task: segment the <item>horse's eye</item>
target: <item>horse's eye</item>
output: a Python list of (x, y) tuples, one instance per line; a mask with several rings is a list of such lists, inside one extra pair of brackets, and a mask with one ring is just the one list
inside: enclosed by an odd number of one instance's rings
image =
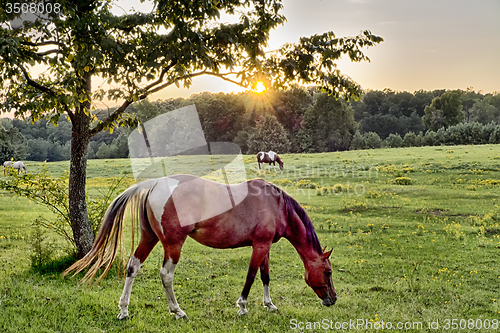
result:
[(328, 277), (330, 277), (332, 275), (332, 271), (325, 271), (325, 275)]

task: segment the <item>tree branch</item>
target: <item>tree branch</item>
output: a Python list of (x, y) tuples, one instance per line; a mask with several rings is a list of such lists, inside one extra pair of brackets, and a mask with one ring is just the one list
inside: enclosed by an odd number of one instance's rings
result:
[(26, 41), (20, 41), (20, 44), (23, 45), (36, 47), (52, 45), (56, 45), (62, 48), (65, 48), (66, 46), (66, 45), (57, 41), (47, 41), (39, 43), (37, 43)]
[(45, 93), (49, 94), (53, 96), (56, 96), (56, 92), (51, 89), (42, 85), (30, 78), (29, 74), (23, 66), (19, 66), (19, 67), (23, 73), (28, 84), (29, 85), (36, 89), (37, 89)]
[(53, 49), (55, 50), (50, 50), (38, 53), (36, 53), (37, 55), (42, 57), (53, 53), (60, 53), (61, 51), (57, 49)]
[(235, 81), (224, 76), (229, 75), (239, 74), (234, 72), (224, 73), (223, 74), (207, 71), (202, 71), (200, 72), (191, 74), (180, 77), (177, 78), (170, 82), (164, 84), (148, 91), (144, 93), (144, 94), (140, 96), (140, 100), (145, 98), (151, 94), (159, 91), (173, 84), (177, 81), (184, 80), (190, 78), (192, 78), (203, 75), (210, 75), (218, 77), (226, 81), (242, 87), (246, 87), (242, 83)]
[(120, 115), (123, 114), (129, 105), (133, 103), (131, 102), (133, 101), (125, 100), (123, 104), (116, 110), (107, 118), (98, 124), (97, 126), (90, 130), (90, 137), (91, 137), (102, 131), (103, 129), (116, 120), (117, 120)]
[[(57, 93), (53, 90), (49, 88), (42, 85), (30, 78), (29, 74), (23, 66), (19, 66), (24, 75), (28, 85), (43, 92), (44, 93), (51, 95), (55, 97), (57, 96)], [(67, 105), (68, 104), (62, 103), (65, 111), (70, 117), (71, 119), (72, 114)]]
[(163, 69), (158, 80), (157, 80), (144, 88), (147, 91), (152, 88), (156, 85), (160, 84), (162, 82), (165, 75), (177, 62), (177, 60), (173, 60), (170, 65), (169, 65)]

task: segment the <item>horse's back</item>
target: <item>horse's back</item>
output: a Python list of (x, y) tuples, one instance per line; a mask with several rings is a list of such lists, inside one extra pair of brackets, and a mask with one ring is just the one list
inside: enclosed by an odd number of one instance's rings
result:
[(283, 208), (279, 200), (279, 190), (267, 182), (261, 179), (255, 179), (243, 183), (231, 185), (222, 184), (196, 177), (184, 175), (177, 175), (170, 177), (179, 182), (165, 206), (161, 221), (162, 230), (167, 234), (167, 230), (175, 230), (188, 235), (200, 243), (214, 248), (231, 248), (252, 245), (256, 239), (271, 241), (279, 234), (279, 238), (284, 231), (280, 223), (283, 219)]

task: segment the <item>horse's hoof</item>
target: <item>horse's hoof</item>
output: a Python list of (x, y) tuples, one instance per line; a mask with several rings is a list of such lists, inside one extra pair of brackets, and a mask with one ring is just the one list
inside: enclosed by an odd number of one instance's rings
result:
[(274, 312), (278, 310), (278, 308), (272, 304), (268, 305), (266, 305), (268, 312)]
[(120, 313), (117, 315), (117, 319), (122, 320), (128, 319), (128, 313)]
[(245, 315), (248, 313), (247, 309), (241, 309), (238, 311), (238, 315), (240, 316)]
[(179, 312), (174, 313), (175, 315), (176, 320), (183, 319), (187, 320), (188, 318), (188, 316), (182, 311), (181, 310), (179, 314)]

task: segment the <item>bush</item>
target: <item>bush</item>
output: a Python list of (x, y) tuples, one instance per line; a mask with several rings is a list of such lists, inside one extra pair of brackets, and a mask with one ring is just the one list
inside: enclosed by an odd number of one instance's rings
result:
[(355, 150), (364, 149), (366, 148), (366, 144), (364, 136), (358, 131), (356, 131), (352, 139), (349, 150)]
[(375, 149), (376, 148), (380, 148), (381, 146), (381, 142), (382, 142), (379, 136), (379, 135), (374, 132), (370, 132), (365, 134), (365, 140), (367, 148)]
[(320, 185), (316, 183), (312, 183), (309, 179), (301, 179), (296, 183), (296, 187), (298, 188), (307, 189), (316, 189), (320, 187)]
[(413, 181), (411, 178), (402, 176), (400, 176), (395, 178), (395, 184), (400, 185), (412, 185)]
[(255, 130), (250, 133), (247, 140), (248, 153), (253, 154), (262, 151), (267, 151), (272, 150), (280, 154), (288, 153), (290, 149), (291, 143), (287, 135), (285, 128), (278, 121), (276, 117), (272, 115), (264, 115), (256, 120), (256, 125)]
[(405, 147), (414, 147), (418, 146), (416, 133), (411, 132), (407, 132), (409, 133), (406, 133), (403, 139), (402, 146)]
[(489, 143), (492, 144), (496, 144), (500, 143), (500, 126), (496, 126), (496, 127), (492, 133), (491, 134), (489, 138)]
[(383, 147), (390, 148), (398, 148), (402, 146), (403, 140), (399, 134), (390, 134), (383, 142)]
[[(55, 220), (49, 220), (41, 217), (36, 220), (36, 224), (37, 228), (45, 228), (53, 231), (70, 244), (72, 248), (76, 251), (76, 243), (73, 236), (69, 214), (68, 189), (68, 182), (69, 176), (68, 172), (59, 177), (51, 177), (44, 163), (41, 172), (37, 174), (22, 174), (12, 171), (7, 179), (0, 180), (0, 189), (6, 190), (19, 196), (27, 198), (37, 203), (44, 205), (56, 216)], [(105, 212), (118, 188), (123, 178), (119, 178), (110, 184), (106, 193), (102, 193), (101, 197), (88, 200), (89, 221), (95, 233), (98, 229)], [(43, 258), (48, 256), (39, 249), (35, 249), (36, 256), (40, 259), (35, 258), (35, 263), (40, 263)], [(41, 234), (33, 241), (40, 244), (43, 240), (43, 234)]]
[(423, 139), (423, 144), (426, 146), (433, 146), (438, 145), (436, 139), (436, 132), (435, 132), (431, 130), (429, 131), (427, 131)]
[(54, 251), (55, 251), (54, 244), (48, 241), (47, 243), (46, 230), (42, 229), (42, 223), (36, 218), (33, 222), (33, 234), (29, 237), (28, 241), (31, 247), (30, 259), (32, 268), (37, 270), (51, 262)]

